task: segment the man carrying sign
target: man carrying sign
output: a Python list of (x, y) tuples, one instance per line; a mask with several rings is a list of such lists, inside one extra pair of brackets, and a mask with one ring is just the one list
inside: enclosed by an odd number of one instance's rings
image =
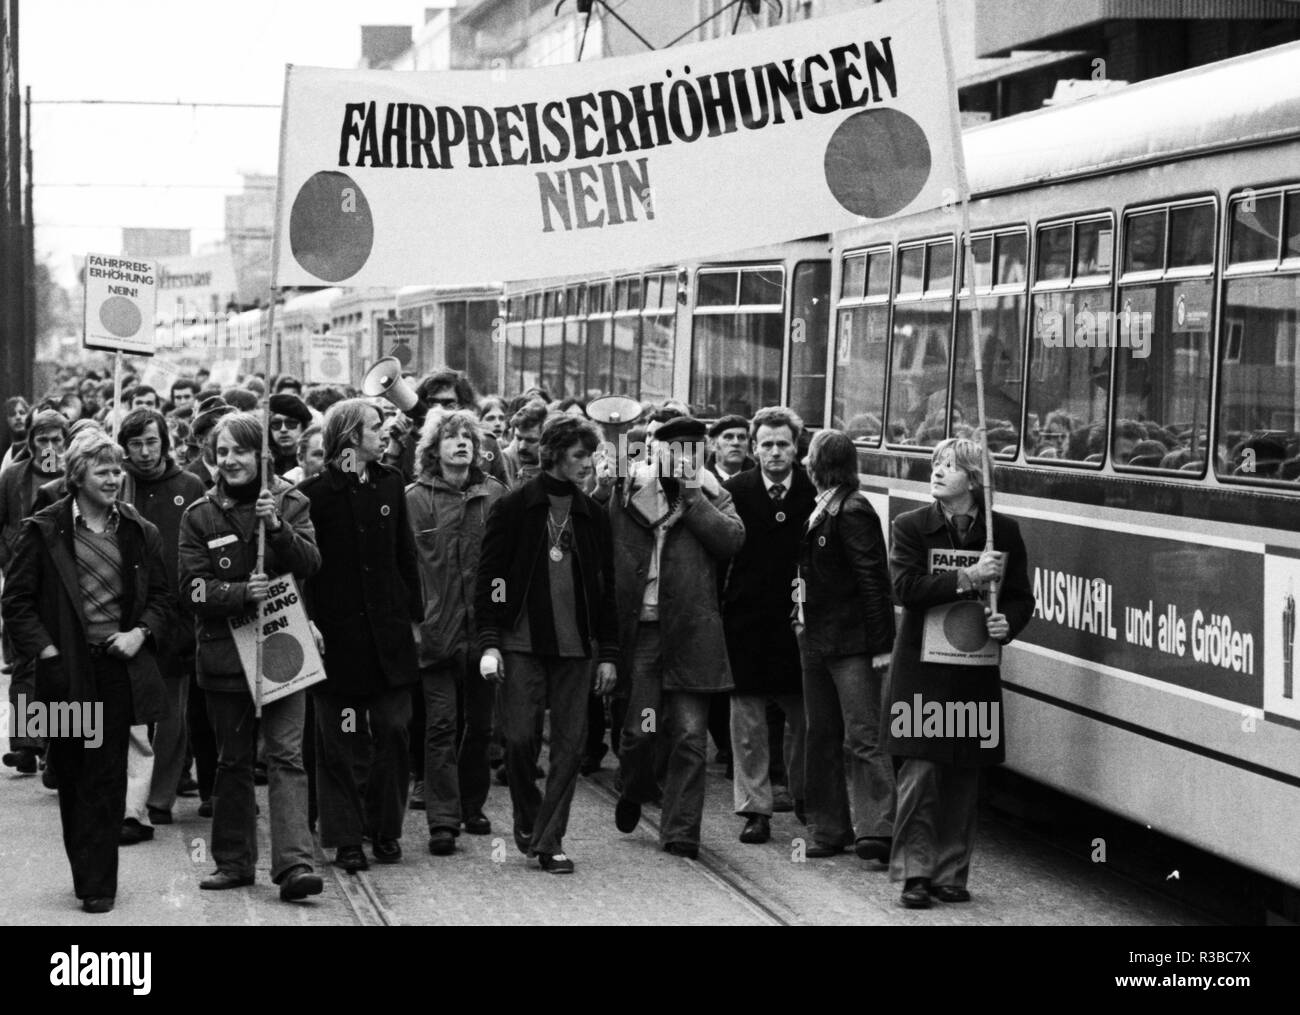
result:
[[(253, 763), (256, 731), (253, 696), (228, 621), (244, 616), (267, 598), (271, 575), (291, 573), (301, 581), (318, 572), (321, 562), (306, 498), (276, 476), (264, 490), (259, 460), (262, 443), (261, 423), (253, 414), (235, 413), (221, 418), (212, 434), (218, 472), (214, 488), (184, 511), (180, 534), (180, 598), (192, 604), (196, 619), (198, 684), (206, 693), (208, 713), (216, 734), (219, 757), (214, 794), (212, 853), (218, 869), (199, 886), (211, 891), (252, 885), (257, 857)], [(293, 901), (322, 892), (322, 880), (313, 871), (313, 843), (308, 827), (308, 783), (301, 752), (306, 708), (303, 690), (264, 704), (261, 720), (268, 769), (273, 880), (280, 884), (282, 900)], [(265, 572), (255, 573), (259, 523), (266, 526)]]

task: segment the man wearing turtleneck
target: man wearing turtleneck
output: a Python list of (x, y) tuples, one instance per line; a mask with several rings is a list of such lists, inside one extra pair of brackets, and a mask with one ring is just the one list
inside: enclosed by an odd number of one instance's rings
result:
[[(580, 489), (592, 470), (591, 458), (600, 436), (589, 420), (557, 415), (543, 425), (540, 447), (541, 474), (499, 500), (487, 522), (479, 564), (475, 608), (484, 677), (500, 684), (500, 715), (506, 742), (506, 766), (513, 806), (515, 844), (521, 851), (538, 857), (541, 868), (555, 874), (572, 873), (575, 865), (562, 848), (568, 815), (584, 751), (588, 693), (606, 694), (614, 688), (618, 645), (614, 595), (613, 552), (608, 518)], [(535, 767), (541, 748), (541, 714), (548, 703), (551, 713), (549, 767), (545, 795), (535, 785)], [(597, 664), (593, 688), (591, 660), (593, 642)]]
[[(158, 664), (166, 687), (169, 706), (168, 717), (156, 724), (151, 750), (145, 729), (133, 726), (128, 763), (127, 811), (123, 833), (124, 845), (150, 837), (143, 829), (172, 822), (172, 809), (185, 760), (189, 678), (194, 666), (195, 641), (189, 600), (180, 602), (181, 621), (157, 649)], [(141, 407), (126, 415), (116, 437), (126, 456), (123, 463), (126, 476), (119, 495), (157, 528), (163, 538), (165, 570), (170, 588), (177, 588), (179, 571), (178, 554), (181, 518), (187, 506), (203, 496), (205, 487), (198, 477), (181, 469), (171, 458), (170, 438), (164, 417), (156, 410)]]

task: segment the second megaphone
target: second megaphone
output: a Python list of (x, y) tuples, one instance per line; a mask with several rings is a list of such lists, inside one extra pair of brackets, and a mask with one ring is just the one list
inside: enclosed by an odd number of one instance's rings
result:
[(366, 374), (362, 383), (362, 392), (368, 396), (383, 396), (404, 413), (413, 409), (418, 403), (417, 395), (404, 379), (400, 362), (394, 357), (383, 357), (375, 363)]

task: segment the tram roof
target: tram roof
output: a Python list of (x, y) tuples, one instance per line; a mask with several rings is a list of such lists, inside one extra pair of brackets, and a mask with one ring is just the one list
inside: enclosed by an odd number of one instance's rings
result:
[(1300, 134), (1300, 42), (1295, 42), (1133, 85), (1069, 105), (1045, 108), (965, 130), (964, 141), (971, 193), (983, 196), (1224, 150), (1274, 142)]
[(337, 286), (311, 292), (299, 294), (286, 300), (283, 306), (283, 312), (323, 310), (328, 311), (334, 300), (340, 296), (343, 290)]

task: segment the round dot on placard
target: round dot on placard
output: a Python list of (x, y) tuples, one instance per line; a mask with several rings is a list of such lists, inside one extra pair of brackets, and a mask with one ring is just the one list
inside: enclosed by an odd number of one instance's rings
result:
[(297, 263), (307, 272), (325, 281), (340, 282), (356, 274), (368, 261), (374, 242), (374, 221), (369, 203), (358, 184), (346, 174), (334, 170), (315, 173), (303, 184), (293, 202), (290, 215), (290, 249)]
[(140, 310), (134, 302), (125, 296), (115, 295), (104, 301), (99, 310), (99, 317), (101, 325), (114, 336), (121, 338), (130, 338), (138, 333), (143, 322)]
[(849, 212), (868, 218), (885, 218), (902, 210), (920, 193), (930, 176), (932, 155), (924, 129), (913, 118), (898, 110), (886, 108), (858, 111), (839, 124), (828, 143), (824, 159), (824, 172), (827, 185), (838, 202)]

